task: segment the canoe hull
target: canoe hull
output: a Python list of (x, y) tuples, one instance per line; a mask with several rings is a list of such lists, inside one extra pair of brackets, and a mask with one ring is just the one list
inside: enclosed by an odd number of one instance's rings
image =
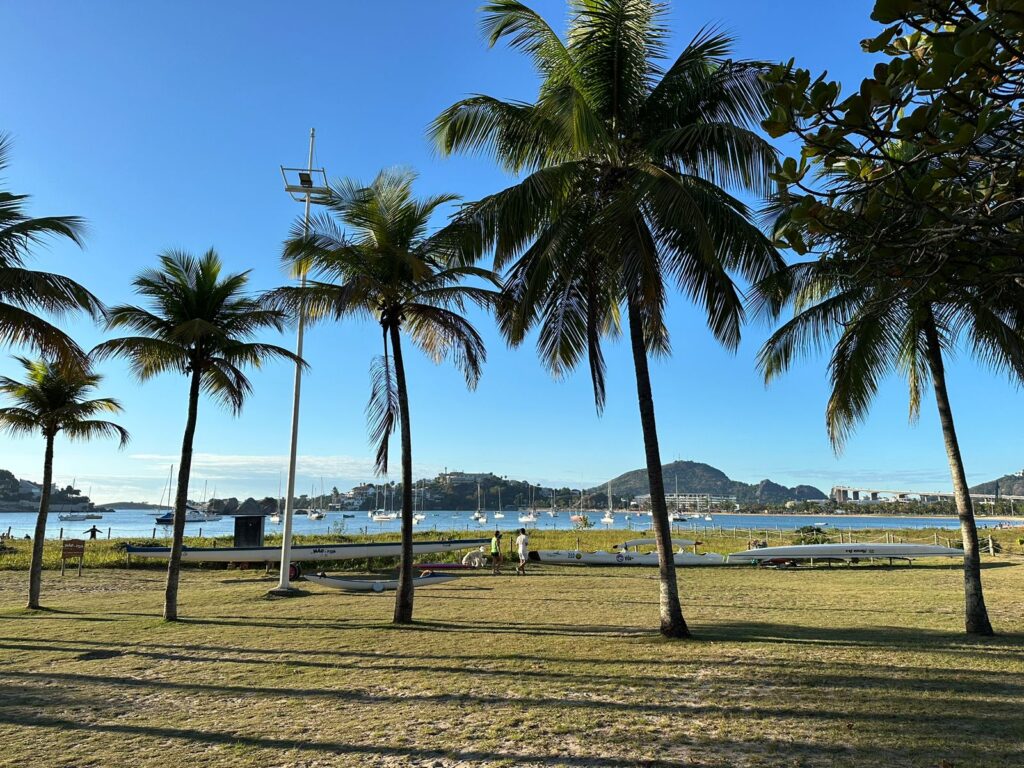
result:
[[(659, 562), (657, 553), (613, 552), (598, 551), (594, 552), (586, 552), (575, 550), (562, 551), (558, 550), (536, 550), (529, 553), (531, 561), (550, 564), (604, 566), (657, 566)], [(675, 565), (682, 566), (723, 565), (726, 561), (724, 556), (713, 553), (698, 555), (686, 552), (676, 552), (673, 557)]]
[(877, 558), (892, 558), (909, 559), (935, 557), (963, 557), (963, 550), (935, 545), (921, 544), (818, 544), (760, 548), (733, 553), (728, 556), (730, 562), (754, 562), (776, 560), (807, 560), (814, 559), (855, 560)]
[[(393, 591), (398, 588), (399, 580), (375, 580), (345, 579), (337, 577), (314, 575), (305, 575), (305, 580), (309, 582), (334, 589), (352, 592), (376, 592)], [(425, 575), (417, 577), (413, 581), (415, 588), (434, 585), (457, 580), (458, 576), (446, 575)]]
[[(291, 550), (291, 562), (344, 560), (383, 557), (399, 557), (401, 553), (401, 542), (343, 544), (304, 546), (293, 546)], [(230, 547), (214, 548), (194, 548), (184, 547), (182, 553), (182, 562), (270, 563), (280, 562), (281, 554), (280, 547), (263, 547), (241, 548)], [(413, 555), (452, 552), (476, 547), (489, 543), (489, 539), (480, 538), (445, 541), (413, 542)], [(133, 556), (162, 559), (169, 559), (170, 548), (127, 545), (126, 553)]]

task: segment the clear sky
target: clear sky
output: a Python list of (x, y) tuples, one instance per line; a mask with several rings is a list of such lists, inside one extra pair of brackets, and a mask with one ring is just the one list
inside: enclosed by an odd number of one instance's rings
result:
[[(317, 161), (332, 175), (370, 179), (381, 166), (404, 165), (420, 171), (419, 193), (453, 191), (473, 200), (510, 182), (485, 158), (440, 159), (430, 150), (424, 128), (441, 109), (472, 92), (529, 100), (535, 95), (536, 79), (524, 57), (504, 49), (487, 50), (479, 30), (478, 0), (407, 0), (294, 2), (62, 2), (0, 3), (7, 73), (0, 103), (0, 127), (16, 139), (6, 188), (33, 195), (32, 214), (77, 214), (88, 218), (91, 232), (84, 252), (61, 243), (39, 253), (36, 265), (76, 277), (111, 304), (133, 300), (129, 280), (164, 248), (217, 249), (232, 270), (252, 269), (252, 286), (263, 290), (283, 283), (279, 246), (300, 209), (282, 190), (278, 166), (305, 163), (309, 127), (318, 129)], [(767, 390), (754, 370), (754, 356), (769, 329), (751, 325), (737, 354), (718, 349), (697, 312), (676, 295), (669, 316), (674, 353), (652, 365), (663, 458), (707, 461), (736, 479), (819, 485), (866, 482), (925, 490), (951, 486), (933, 401), (925, 400), (919, 424), (907, 425), (905, 384), (886, 381), (869, 420), (860, 427), (842, 457), (834, 457), (824, 434), (825, 358), (810, 358)], [(540, 368), (532, 347), (507, 350), (487, 317), (477, 318), (490, 353), (480, 387), (470, 394), (450, 365), (435, 366), (414, 351), (408, 357), (416, 477), (443, 470), (488, 471), (547, 484), (592, 485), (644, 463), (629, 348), (622, 342), (608, 346), (608, 406), (602, 418), (595, 414), (586, 370), (556, 383)], [(868, 0), (823, 4), (819, 0), (743, 1), (709, 4), (675, 1), (670, 10), (674, 52), (703, 24), (718, 24), (738, 36), (738, 57), (789, 60), (855, 85), (871, 66), (857, 41), (875, 33)], [(300, 439), (299, 492), (373, 479), (364, 418), (370, 357), (379, 353), (379, 330), (371, 324), (317, 327), (309, 334)], [(122, 363), (104, 364), (104, 392), (122, 400), (133, 443), (120, 453), (112, 443), (57, 444), (56, 481), (76, 482), (100, 501), (157, 499), (180, 449), (187, 393), (185, 377), (169, 375), (141, 386), (130, 379)], [(292, 371), (283, 364), (253, 374), (256, 393), (237, 420), (208, 400), (201, 403), (191, 495), (276, 495), (286, 463)], [(951, 363), (950, 388), (971, 483), (990, 479), (1022, 466), (1018, 449), (1024, 418), (1017, 389), (962, 357)], [(0, 441), (0, 465), (28, 479), (41, 477), (41, 439)], [(563, 0), (535, 0), (534, 5), (562, 30), (567, 13)], [(69, 328), (86, 347), (103, 338), (100, 330), (80, 320)], [(5, 356), (0, 372), (18, 372)]]

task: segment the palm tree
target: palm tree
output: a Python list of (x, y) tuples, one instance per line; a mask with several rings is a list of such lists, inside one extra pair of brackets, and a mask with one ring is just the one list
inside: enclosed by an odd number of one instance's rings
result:
[[(908, 379), (911, 422), (919, 415), (923, 387), (932, 384), (950, 470), (964, 548), (965, 627), (968, 634), (992, 635), (982, 588), (979, 545), (973, 509), (946, 384), (945, 359), (956, 347), (966, 346), (979, 361), (1024, 381), (1024, 286), (1014, 281), (1002, 281), (994, 290), (984, 281), (962, 281), (958, 271), (966, 267), (979, 275), (985, 268), (983, 261), (941, 260), (935, 253), (905, 254), (902, 268), (892, 258), (900, 254), (889, 245), (902, 234), (875, 227), (871, 237), (863, 237), (857, 209), (874, 195), (870, 186), (845, 180), (839, 183), (828, 218), (836, 228), (808, 225), (806, 218), (792, 216), (791, 200), (776, 202), (777, 228), (798, 227), (807, 247), (821, 253), (817, 260), (794, 264), (757, 285), (758, 308), (776, 317), (791, 303), (795, 315), (775, 331), (760, 350), (759, 365), (768, 383), (786, 371), (798, 355), (832, 346), (829, 370), (832, 387), (826, 410), (827, 431), (836, 453), (841, 452), (855, 425), (866, 417), (880, 381), (893, 372)], [(874, 196), (875, 203), (891, 206), (893, 227), (906, 228), (905, 208), (893, 200), (881, 200)]]
[(437, 118), (430, 131), (442, 154), (469, 150), (492, 155), (506, 170), (525, 176), (519, 183), (465, 208), (464, 222), (477, 224), (478, 248), (494, 247), (496, 270), (508, 269), (499, 321), (506, 338), (516, 346), (537, 326), (541, 361), (556, 375), (562, 375), (587, 355), (599, 413), (605, 401), (602, 337), (619, 333), (621, 308), (626, 308), (659, 557), (661, 633), (669, 637), (689, 636), (679, 602), (647, 357), (670, 353), (664, 314), (670, 282), (704, 308), (711, 331), (727, 348), (737, 347), (745, 310), (730, 271), (756, 282), (780, 267), (782, 262), (766, 237), (749, 220), (747, 208), (725, 188), (765, 193), (775, 164), (775, 152), (752, 130), (765, 111), (759, 64), (728, 60), (732, 39), (713, 31), (702, 30), (672, 63), (665, 64), (664, 6), (650, 0), (573, 0), (567, 41), (560, 39), (543, 18), (517, 0), (493, 0), (484, 6), (483, 28), (492, 46), (502, 40), (533, 58), (542, 81), (535, 103), (510, 102), (478, 95), (454, 104)]
[(486, 355), (483, 340), (463, 314), (468, 304), (489, 308), (497, 295), (488, 288), (461, 284), (468, 277), (495, 284), (493, 273), (461, 262), (460, 244), (467, 235), (456, 225), (429, 234), (429, 219), (442, 206), (457, 199), (447, 194), (418, 199), (413, 196), (414, 173), (406, 171), (382, 171), (368, 187), (349, 179), (334, 184), (325, 202), (327, 212), (313, 220), (308, 235), (297, 229), (284, 252), (297, 271), (314, 276), (302, 287), (281, 288), (273, 293), (280, 306), (313, 319), (371, 318), (381, 325), (384, 354), (373, 363), (371, 393), (367, 413), (370, 436), (376, 447), (376, 470), (386, 475), (389, 462), (389, 439), (397, 424), (401, 428), (402, 506), (400, 574), (393, 621), (407, 624), (413, 620), (412, 531), (413, 499), (411, 426), (402, 340), (403, 333), (436, 363), (448, 357), (464, 375), (468, 388), (476, 387)]
[[(39, 311), (57, 317), (72, 311), (84, 311), (95, 319), (102, 318), (104, 311), (103, 303), (74, 280), (59, 275), (26, 269), (25, 264), (32, 249), (52, 238), (65, 238), (80, 246), (85, 228), (83, 220), (77, 217), (65, 216), (30, 218), (24, 209), (29, 196), (0, 191), (0, 342), (13, 345), (26, 345), (50, 360), (58, 360), (83, 366), (86, 362), (84, 354), (67, 334), (48, 321), (38, 316)], [(0, 173), (7, 166), (11, 143), (8, 135), (0, 133)]]
[(180, 562), (199, 397), (202, 390), (237, 415), (253, 388), (242, 369), (248, 366), (258, 368), (271, 357), (298, 361), (295, 355), (282, 347), (250, 340), (263, 329), (283, 330), (287, 318), (281, 311), (268, 307), (263, 299), (247, 294), (248, 272), (222, 276), (222, 261), (212, 249), (197, 258), (185, 252), (171, 251), (159, 255), (159, 269), (146, 269), (133, 280), (135, 291), (149, 301), (150, 309), (127, 305), (111, 308), (108, 324), (109, 329), (132, 329), (142, 335), (105, 340), (92, 353), (96, 358), (121, 357), (129, 359), (133, 374), (142, 382), (164, 372), (178, 372), (189, 377), (188, 409), (181, 452), (175, 501), (172, 545), (169, 561), (163, 615), (166, 621), (176, 621)]
[(88, 440), (100, 437), (118, 437), (122, 448), (128, 443), (129, 436), (126, 430), (114, 423), (96, 419), (96, 415), (120, 413), (122, 409), (117, 401), (109, 398), (87, 399), (102, 377), (87, 370), (46, 360), (33, 360), (17, 357), (25, 372), (25, 382), (0, 376), (0, 391), (15, 404), (0, 409), (0, 428), (13, 435), (41, 434), (45, 441), (42, 489), (31, 558), (28, 609), (40, 609), (41, 576), (46, 525), (52, 484), (54, 444), (57, 433), (62, 433), (71, 440)]

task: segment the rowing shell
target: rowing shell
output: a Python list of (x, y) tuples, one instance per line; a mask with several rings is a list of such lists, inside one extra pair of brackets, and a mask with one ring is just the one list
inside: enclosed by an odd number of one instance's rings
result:
[[(401, 542), (385, 542), (381, 543), (345, 543), (309, 546), (292, 546), (291, 557), (292, 562), (344, 560), (386, 557), (399, 557), (401, 553)], [(281, 558), (281, 547), (220, 547), (198, 548), (183, 547), (181, 562), (217, 562), (234, 563), (279, 562)], [(413, 542), (413, 555), (450, 552), (472, 548), (488, 543), (488, 538), (427, 541)], [(169, 559), (170, 547), (137, 546), (129, 544), (126, 548), (127, 554), (140, 557)]]
[[(346, 579), (321, 575), (306, 575), (305, 579), (310, 582), (334, 589), (357, 592), (376, 592), (393, 591), (397, 589), (399, 584), (399, 580), (372, 580)], [(413, 583), (416, 588), (457, 580), (457, 576), (440, 574), (436, 575), (425, 575), (414, 578)]]
[[(657, 566), (659, 562), (658, 554), (654, 552), (648, 553), (640, 553), (624, 551), (614, 552), (599, 551), (593, 552), (586, 552), (578, 550), (537, 550), (529, 552), (529, 560), (546, 564), (612, 566)], [(678, 566), (722, 565), (726, 563), (725, 556), (713, 553), (697, 555), (690, 552), (680, 551), (673, 555), (673, 562)]]
[(960, 549), (926, 544), (819, 544), (758, 548), (730, 554), (728, 558), (730, 562), (755, 562), (773, 560), (835, 559), (846, 560), (856, 560), (874, 558), (893, 558), (908, 559), (932, 557), (963, 557), (964, 551)]

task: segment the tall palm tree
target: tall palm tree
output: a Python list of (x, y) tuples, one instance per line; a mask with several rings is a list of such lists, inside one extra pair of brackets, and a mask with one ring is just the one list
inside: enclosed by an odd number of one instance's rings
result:
[(464, 209), (464, 221), (477, 224), (478, 248), (494, 247), (496, 270), (507, 269), (500, 325), (510, 343), (519, 345), (537, 325), (540, 358), (558, 376), (588, 357), (598, 411), (605, 401), (602, 337), (618, 334), (623, 304), (627, 315), (659, 557), (661, 633), (672, 638), (689, 636), (679, 601), (647, 357), (670, 353), (664, 314), (670, 283), (703, 307), (713, 335), (730, 349), (738, 345), (745, 310), (731, 271), (753, 282), (781, 267), (781, 260), (765, 236), (749, 221), (748, 210), (726, 188), (764, 194), (776, 162), (773, 150), (753, 130), (765, 111), (759, 64), (729, 60), (730, 37), (703, 29), (674, 61), (666, 62), (664, 6), (651, 0), (571, 0), (570, 30), (564, 42), (537, 13), (516, 0), (493, 0), (484, 6), (483, 28), (492, 46), (503, 39), (532, 58), (542, 80), (537, 101), (528, 104), (475, 95), (452, 106), (437, 118), (430, 130), (442, 154), (465, 151), (490, 154), (507, 170), (525, 176), (521, 181)]
[[(104, 307), (100, 300), (75, 281), (59, 275), (26, 269), (25, 265), (32, 249), (52, 238), (66, 238), (80, 247), (85, 229), (83, 220), (77, 217), (63, 216), (32, 218), (24, 211), (28, 196), (0, 190), (0, 343), (28, 346), (48, 359), (76, 364), (80, 367), (86, 363), (85, 357), (75, 342), (63, 331), (36, 313), (43, 313), (58, 317), (73, 311), (83, 311), (95, 319), (103, 317)], [(11, 145), (10, 136), (0, 133), (0, 172), (7, 167)]]
[(8, 377), (0, 377), (0, 392), (13, 401), (14, 405), (0, 408), (0, 428), (13, 435), (41, 434), (45, 442), (42, 489), (31, 558), (28, 609), (40, 609), (41, 576), (46, 525), (52, 485), (54, 445), (57, 434), (62, 433), (71, 440), (88, 440), (100, 437), (118, 437), (122, 449), (130, 438), (126, 430), (112, 422), (96, 419), (98, 415), (119, 413), (122, 409), (117, 401), (109, 398), (88, 399), (102, 378), (88, 370), (46, 360), (33, 360), (17, 357), (25, 372), (25, 381), (18, 381)]
[[(858, 209), (869, 202), (890, 207), (892, 228), (906, 228), (908, 211), (896, 201), (880, 199), (869, 185), (842, 180), (837, 185), (827, 225), (819, 226), (793, 213), (792, 201), (778, 200), (776, 229), (798, 227), (807, 247), (820, 253), (819, 259), (795, 264), (761, 282), (756, 291), (758, 308), (776, 317), (791, 304), (795, 315), (774, 332), (760, 351), (759, 365), (768, 383), (786, 371), (798, 355), (832, 347), (829, 370), (832, 388), (826, 410), (826, 427), (835, 451), (841, 452), (855, 425), (866, 417), (880, 381), (893, 372), (903, 375), (908, 383), (911, 422), (919, 415), (923, 387), (931, 381), (948, 459), (964, 549), (965, 627), (968, 634), (991, 635), (993, 631), (985, 605), (980, 572), (980, 551), (973, 509), (946, 383), (945, 359), (955, 348), (966, 346), (979, 361), (1024, 381), (1024, 286), (1015, 281), (1002, 281), (993, 289), (988, 281), (962, 281), (958, 272), (964, 268), (978, 275), (986, 268), (982, 260), (940, 259), (926, 250), (920, 254), (903, 253), (903, 267), (893, 259), (901, 254), (890, 243), (900, 242), (902, 233), (874, 227), (870, 237), (863, 237)], [(823, 177), (834, 176), (836, 170), (825, 170)]]
[(469, 304), (487, 308), (493, 304), (497, 293), (485, 287), (461, 284), (468, 278), (496, 285), (492, 272), (463, 263), (460, 248), (467, 235), (457, 224), (429, 233), (431, 215), (457, 198), (446, 194), (419, 199), (413, 196), (414, 173), (406, 171), (382, 171), (368, 187), (349, 179), (334, 184), (324, 204), (328, 211), (313, 220), (308, 235), (297, 229), (285, 250), (285, 257), (297, 271), (313, 276), (303, 287), (282, 288), (272, 293), (280, 305), (315, 320), (358, 317), (374, 319), (382, 329), (383, 355), (371, 367), (371, 397), (366, 411), (371, 439), (376, 446), (377, 473), (388, 473), (389, 439), (396, 426), (400, 426), (402, 477), (401, 559), (393, 622), (406, 624), (413, 620), (412, 531), (413, 501), (411, 428), (406, 371), (402, 345), (403, 333), (436, 363), (448, 357), (464, 375), (468, 388), (476, 387), (486, 355), (483, 340), (463, 314)]
[(222, 275), (222, 261), (212, 249), (199, 257), (173, 250), (159, 255), (159, 268), (142, 271), (133, 281), (136, 292), (149, 301), (149, 308), (125, 305), (110, 309), (108, 329), (131, 329), (142, 335), (112, 339), (99, 344), (92, 353), (95, 358), (122, 357), (130, 361), (132, 372), (142, 382), (164, 372), (178, 372), (189, 378), (188, 410), (182, 444), (173, 521), (173, 536), (168, 568), (163, 615), (167, 621), (177, 620), (177, 599), (182, 543), (200, 391), (204, 391), (237, 415), (253, 387), (243, 371), (246, 366), (258, 368), (271, 357), (298, 361), (293, 353), (281, 347), (251, 340), (257, 333), (265, 329), (283, 330), (287, 318), (282, 311), (268, 307), (262, 297), (254, 297), (246, 292), (249, 272)]

